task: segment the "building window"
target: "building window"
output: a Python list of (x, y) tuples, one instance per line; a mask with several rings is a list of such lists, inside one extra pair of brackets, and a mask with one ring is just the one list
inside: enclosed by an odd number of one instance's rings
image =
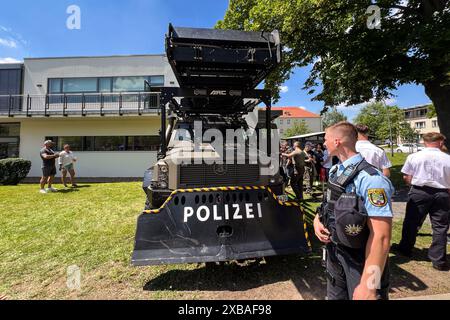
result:
[(290, 126), (291, 121), (289, 118), (287, 121), (288, 126), (289, 124)]
[(112, 78), (99, 78), (99, 92), (111, 92), (112, 90)]
[(119, 152), (124, 151), (158, 151), (160, 146), (160, 136), (90, 136), (88, 137), (46, 137), (45, 140), (52, 140), (56, 145), (55, 149), (62, 150), (65, 144), (70, 144), (72, 151), (88, 151), (102, 152), (115, 151)]
[(54, 78), (48, 80), (48, 91), (50, 94), (75, 93), (95, 93), (100, 92), (104, 93), (109, 92), (137, 92), (145, 90), (145, 80), (153, 87), (157, 87), (164, 86), (164, 76), (125, 76), (123, 77), (112, 77), (78, 78)]
[(49, 79), (49, 93), (57, 94), (62, 92), (62, 80), (60, 79)]
[[(63, 150), (64, 145), (68, 144), (69, 145), (70, 145), (72, 150), (78, 150), (76, 151), (83, 150), (83, 138), (81, 137), (59, 137), (58, 139), (57, 137), (57, 142), (58, 150)], [(52, 139), (50, 140), (53, 140), (56, 144), (56, 141)]]
[(62, 88), (64, 93), (81, 93), (85, 92), (87, 93), (91, 92), (95, 92), (99, 91), (97, 86), (98, 82), (97, 78), (67, 78), (62, 81), (63, 85)]
[(0, 159), (15, 158), (19, 157), (20, 139), (20, 124), (10, 123), (0, 123)]
[(432, 120), (432, 126), (433, 128), (437, 128), (438, 126), (437, 120)]
[(420, 121), (422, 122), (416, 122), (415, 124), (415, 128), (418, 129), (424, 129), (426, 126), (426, 122), (422, 121), (424, 122)]
[(0, 137), (19, 137), (20, 135), (20, 124), (16, 123), (0, 123)]
[(147, 79), (147, 77), (118, 77), (113, 79), (113, 91), (116, 92), (129, 92), (144, 91), (145, 87), (145, 82)]
[(164, 76), (152, 76), (148, 77), (148, 82), (149, 82), (151, 86), (159, 87), (164, 86)]
[(419, 117), (422, 117), (427, 115), (428, 110), (426, 109), (421, 109), (417, 111)]
[(281, 118), (279, 121), (280, 125), (284, 124), (283, 123), (283, 120)]

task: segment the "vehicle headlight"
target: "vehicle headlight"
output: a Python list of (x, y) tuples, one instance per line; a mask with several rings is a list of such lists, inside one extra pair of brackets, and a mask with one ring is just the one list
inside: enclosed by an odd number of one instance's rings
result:
[(158, 187), (164, 189), (166, 189), (168, 186), (168, 173), (169, 169), (168, 164), (162, 161), (157, 164), (158, 170)]
[(165, 173), (167, 173), (169, 169), (168, 170), (168, 165), (165, 163), (162, 163), (158, 164), (158, 165), (160, 172)]

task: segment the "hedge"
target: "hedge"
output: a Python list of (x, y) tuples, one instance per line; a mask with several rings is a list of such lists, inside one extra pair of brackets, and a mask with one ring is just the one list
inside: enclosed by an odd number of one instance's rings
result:
[(22, 159), (5, 159), (0, 161), (0, 184), (7, 185), (16, 185), (25, 178), (28, 174), (30, 170), (31, 166), (31, 161), (26, 160)]

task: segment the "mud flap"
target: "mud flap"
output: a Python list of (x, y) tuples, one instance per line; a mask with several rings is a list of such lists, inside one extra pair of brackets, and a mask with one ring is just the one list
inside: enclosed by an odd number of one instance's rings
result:
[(296, 253), (309, 252), (310, 246), (306, 226), (300, 206), (293, 202), (280, 202), (268, 187), (225, 187), (178, 190), (173, 192), (160, 209), (146, 211), (138, 217), (134, 251), (132, 257), (132, 264), (138, 266), (147, 265), (226, 261)]

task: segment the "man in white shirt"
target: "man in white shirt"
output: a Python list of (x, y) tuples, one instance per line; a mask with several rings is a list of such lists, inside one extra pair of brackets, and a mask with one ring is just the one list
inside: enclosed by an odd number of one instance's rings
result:
[(412, 186), (410, 191), (402, 233), (402, 238), (399, 244), (393, 246), (393, 249), (406, 256), (410, 256), (415, 243), (418, 229), (428, 213), (429, 214), (432, 226), (433, 234), (432, 243), (428, 251), (428, 255), (435, 269), (442, 271), (448, 270), (449, 266), (446, 257), (447, 235), (449, 227), (450, 201), (450, 155), (441, 151), (446, 137), (439, 133), (428, 133), (423, 136), (425, 145), (425, 149), (419, 152), (409, 155), (402, 169), (405, 182)]
[(333, 155), (332, 157), (329, 152), (324, 145), (323, 159), (322, 163), (321, 163), (323, 168), (325, 168), (326, 174), (326, 181), (328, 181), (329, 176), (329, 172), (332, 166)]
[(74, 164), (77, 160), (73, 153), (70, 149), (70, 145), (66, 144), (65, 146), (64, 144), (64, 151), (60, 153), (60, 157), (58, 161), (60, 167), (60, 171), (62, 171), (61, 179), (64, 186), (65, 187), (67, 188), (66, 179), (67, 173), (71, 174), (70, 175), (70, 180), (73, 187), (77, 187), (78, 186), (75, 182), (75, 173)]
[(358, 134), (358, 141), (356, 144), (356, 151), (361, 154), (366, 161), (378, 169), (383, 172), (386, 177), (390, 177), (390, 169), (392, 165), (387, 156), (384, 150), (376, 146), (369, 141), (369, 128), (365, 125), (359, 123), (356, 127)]

